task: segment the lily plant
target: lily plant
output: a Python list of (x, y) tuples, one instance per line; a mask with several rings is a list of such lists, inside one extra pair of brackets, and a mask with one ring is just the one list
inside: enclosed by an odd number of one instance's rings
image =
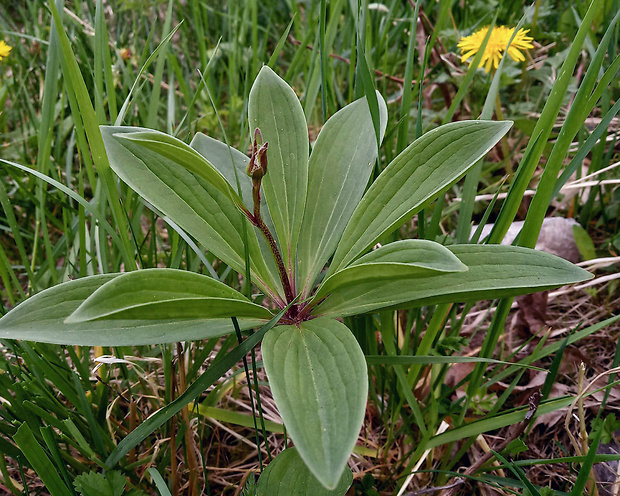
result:
[(310, 151), (306, 118), (294, 90), (268, 67), (263, 67), (253, 85), (249, 100), (249, 123), (253, 139), (251, 157), (203, 134), (197, 134), (189, 145), (170, 135), (140, 127), (101, 127), (109, 161), (116, 174), (177, 229), (186, 232), (234, 270), (248, 277), (260, 294), (261, 305), (213, 277), (187, 271), (161, 268), (92, 276), (66, 282), (35, 295), (0, 319), (0, 337), (66, 344), (118, 346), (174, 342), (210, 338), (233, 332), (232, 316), (244, 330), (261, 326), (282, 312), (279, 323), (267, 331), (262, 342), (262, 355), (273, 396), (295, 449), (275, 459), (258, 483), (264, 494), (285, 494), (286, 470), (301, 471), (313, 480), (315, 494), (344, 494), (352, 477), (346, 466), (362, 425), (367, 400), (368, 380), (365, 357), (353, 334), (342, 321), (343, 317), (389, 309), (507, 297), (544, 290), (588, 279), (591, 274), (555, 256), (519, 247), (473, 244), (446, 246), (428, 240), (407, 239), (379, 245), (387, 237), (454, 184), (508, 132), (511, 122), (467, 121), (451, 123), (427, 132), (398, 155), (368, 187), (387, 123), (387, 106), (378, 93), (379, 119), (376, 128), (365, 97), (339, 110), (325, 123)]

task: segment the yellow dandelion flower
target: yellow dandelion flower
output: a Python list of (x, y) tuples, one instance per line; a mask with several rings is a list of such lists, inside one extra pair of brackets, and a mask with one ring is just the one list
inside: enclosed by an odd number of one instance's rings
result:
[(4, 41), (0, 40), (0, 60), (1, 60), (6, 57), (8, 57), (10, 50), (11, 52), (12, 47), (6, 44)]
[[(510, 28), (503, 26), (495, 26), (492, 31), (480, 63), (488, 74), (492, 66), (496, 70), (501, 59), (515, 28)], [(462, 38), (457, 46), (461, 51), (461, 62), (465, 62), (469, 58), (474, 56), (478, 52), (485, 37), (488, 31), (489, 25), (478, 30), (469, 36)], [(523, 61), (525, 58), (521, 51), (529, 48), (533, 48), (532, 42), (533, 38), (526, 35), (530, 30), (519, 29), (507, 51), (508, 55), (515, 61)]]

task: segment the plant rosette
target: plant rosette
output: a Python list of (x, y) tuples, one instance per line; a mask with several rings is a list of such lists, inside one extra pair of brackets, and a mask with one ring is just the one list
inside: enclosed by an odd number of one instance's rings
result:
[[(253, 85), (249, 100), (249, 124), (254, 137), (251, 157), (203, 134), (197, 134), (189, 145), (159, 131), (130, 127), (100, 127), (110, 163), (117, 175), (150, 204), (234, 270), (248, 276), (278, 311), (286, 309), (279, 323), (265, 334), (262, 344), (263, 360), (274, 398), (301, 462), (283, 462), (277, 472), (303, 474), (316, 478), (327, 494), (336, 494), (361, 427), (365, 411), (368, 378), (365, 357), (352, 332), (338, 319), (356, 314), (449, 302), (466, 302), (532, 293), (588, 279), (591, 274), (558, 257), (526, 248), (494, 245), (458, 245), (446, 247), (427, 240), (407, 239), (370, 249), (432, 202), (468, 172), (508, 131), (512, 122), (465, 121), (446, 124), (421, 136), (398, 155), (366, 190), (378, 153), (377, 135), (366, 97), (339, 110), (323, 125), (310, 154), (308, 132), (302, 107), (293, 89), (270, 69), (264, 66)], [(181, 270), (150, 269), (118, 274), (104, 274), (65, 282), (33, 296), (0, 319), (0, 337), (64, 344), (117, 346), (175, 342), (221, 336), (233, 331), (231, 317), (236, 317), (242, 330), (260, 326), (276, 314), (212, 277)], [(387, 106), (377, 92), (379, 135), (382, 140), (387, 124)]]

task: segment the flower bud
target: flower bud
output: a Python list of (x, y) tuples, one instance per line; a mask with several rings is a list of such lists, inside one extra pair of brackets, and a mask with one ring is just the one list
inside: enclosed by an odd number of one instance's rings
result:
[(268, 142), (262, 143), (262, 135), (259, 129), (256, 127), (255, 134), (255, 138), (252, 147), (252, 154), (246, 172), (255, 182), (260, 181), (267, 171), (267, 156)]

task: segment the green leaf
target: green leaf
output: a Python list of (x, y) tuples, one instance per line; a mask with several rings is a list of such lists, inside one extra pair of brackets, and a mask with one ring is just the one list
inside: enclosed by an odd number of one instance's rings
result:
[(447, 248), (469, 269), (464, 272), (444, 272), (428, 271), (406, 277), (388, 279), (380, 284), (374, 279), (354, 285), (337, 287), (327, 297), (321, 288), (311, 304), (326, 296), (325, 300), (311, 312), (318, 316), (340, 317), (369, 312), (382, 308), (405, 308), (453, 302), (470, 302), (533, 293), (592, 278), (590, 273), (560, 258), (546, 253), (525, 248), (499, 245), (456, 245)]
[(346, 287), (370, 283), (376, 285), (378, 290), (383, 284), (388, 284), (396, 280), (414, 280), (438, 273), (467, 271), (468, 269), (453, 253), (443, 246), (435, 242), (424, 240), (403, 240), (391, 243), (369, 253), (359, 259), (349, 266), (326, 279), (315, 295), (315, 301), (319, 300)]
[(511, 126), (511, 122), (475, 121), (463, 121), (444, 125), (427, 133), (415, 141), (391, 162), (367, 191), (350, 219), (335, 253), (328, 276), (341, 269), (374, 244), (384, 235), (394, 230), (435, 199), (446, 189), (458, 180), (504, 136)]
[(160, 473), (154, 466), (146, 470), (151, 476), (161, 496), (172, 496), (169, 489)]
[[(498, 459), (498, 461), (508, 467), (510, 471), (514, 474), (527, 489), (521, 495), (525, 495), (529, 493), (530, 496), (542, 496), (541, 492), (532, 484), (525, 473), (521, 468), (517, 466), (512, 461), (508, 461), (505, 457), (491, 449), (491, 453)], [(546, 494), (554, 494), (554, 490), (550, 490), (550, 493)], [(524, 452), (529, 448), (524, 445)]]
[[(377, 149), (375, 132), (367, 101), (363, 98), (346, 106), (329, 119), (319, 133), (309, 161), (309, 179), (307, 200), (298, 245), (297, 285), (306, 295), (311, 289), (316, 278), (334, 251), (350, 218), (363, 195), (374, 167), (377, 156)], [(381, 140), (384, 134), (387, 123), (387, 107), (382, 97), (378, 95), (381, 112)]]
[(516, 455), (523, 452), (528, 450), (528, 447), (521, 438), (517, 438), (510, 442), (505, 448), (505, 452), (510, 455)]
[[(177, 138), (155, 130), (135, 128), (125, 128), (122, 132), (113, 134), (119, 140), (129, 140), (159, 154), (202, 178), (232, 200), (238, 207), (243, 205), (240, 197), (231, 185), (209, 161), (194, 149)], [(127, 129), (132, 130), (127, 133)]]
[(591, 238), (586, 230), (579, 224), (572, 225), (572, 230), (576, 245), (582, 258), (585, 260), (592, 260), (596, 258), (596, 252), (594, 244)]
[[(513, 409), (495, 416), (488, 416), (472, 422), (464, 424), (432, 437), (427, 443), (425, 447), (429, 449), (463, 439), (476, 437), (480, 434), (498, 429), (515, 424), (524, 420), (529, 412), (529, 406), (524, 406)], [(557, 411), (570, 405), (574, 399), (571, 395), (541, 402), (533, 418), (536, 418), (544, 414)]]
[[(221, 142), (202, 133), (197, 133), (194, 137), (190, 145), (193, 148), (210, 162), (222, 175), (231, 185), (237, 185), (238, 178), (241, 192), (241, 197), (245, 205), (253, 205), (252, 184), (252, 180), (247, 176), (246, 169), (249, 162), (250, 158), (241, 152)], [(267, 203), (263, 194), (261, 197), (261, 216), (271, 232), (275, 231)], [(269, 250), (269, 258), (272, 258), (271, 252)]]
[(431, 364), (475, 363), (484, 363), (502, 365), (506, 365), (518, 368), (529, 368), (535, 370), (546, 372), (548, 370), (521, 363), (514, 363), (487, 358), (458, 356), (424, 355), (364, 355), (368, 365), (401, 365), (422, 364), (426, 365)]
[(119, 471), (113, 471), (107, 472), (105, 476), (103, 474), (92, 471), (80, 475), (75, 478), (74, 483), (75, 489), (84, 496), (121, 496), (125, 490), (126, 480), (124, 476)]
[[(207, 406), (203, 403), (194, 403), (191, 409), (199, 415), (215, 420), (249, 428), (255, 428), (255, 417), (251, 414), (240, 413), (229, 409)], [(264, 422), (266, 431), (281, 434), (285, 432), (282, 424), (264, 419)], [(242, 368), (239, 372), (243, 372)]]
[(464, 266), (454, 254), (441, 244), (426, 240), (412, 239), (397, 241), (383, 246), (370, 252), (351, 264), (352, 267), (364, 264), (387, 263), (398, 263), (411, 265), (432, 270), (450, 272), (467, 270), (466, 266)]
[(125, 265), (128, 270), (135, 270), (137, 266), (133, 254), (132, 245), (128, 237), (129, 229), (129, 224), (125, 214), (122, 210), (113, 176), (110, 171), (110, 166), (102, 136), (99, 131), (97, 117), (90, 101), (90, 94), (80, 70), (77, 60), (71, 48), (70, 43), (55, 3), (51, 2), (49, 6), (52, 13), (60, 45), (61, 62), (64, 82), (69, 90), (69, 100), (74, 101), (79, 112), (72, 108), (73, 120), (82, 120), (84, 129), (88, 139), (88, 145), (80, 146), (82, 154), (92, 156), (92, 161), (85, 160), (86, 166), (90, 176), (94, 176), (92, 164), (96, 166), (99, 176), (103, 181), (106, 196), (122, 241), (121, 247)]
[(367, 393), (367, 369), (363, 354), (356, 340), (348, 328), (336, 320), (323, 318), (302, 322), (295, 326), (278, 326), (267, 333), (262, 344), (264, 364), (275, 401), (290, 436), (304, 461), (314, 476), (328, 489), (335, 489), (338, 485), (361, 428), (365, 409)]
[(238, 178), (241, 191), (241, 198), (245, 205), (252, 205), (252, 182), (246, 173), (246, 168), (250, 160), (248, 156), (222, 142), (208, 136), (202, 133), (196, 133), (189, 146), (200, 155), (237, 191), (237, 180)]
[(249, 94), (249, 122), (252, 136), (256, 127), (260, 129), (264, 141), (269, 143), (267, 154), (268, 160), (267, 174), (263, 178), (262, 183), (269, 208), (281, 246), (284, 262), (290, 274), (294, 265), (295, 252), (305, 204), (308, 181), (308, 160), (309, 144), (306, 120), (300, 103), (293, 89), (268, 67), (264, 65), (255, 81)]
[(266, 308), (251, 302), (240, 293), (226, 285), (212, 278), (191, 272), (172, 269), (156, 268), (125, 273), (101, 286), (90, 296), (66, 319), (67, 323), (87, 322), (99, 319), (154, 320), (209, 318), (210, 319), (231, 317), (263, 319), (268, 320), (273, 316)]
[(259, 478), (257, 488), (257, 496), (344, 496), (352, 483), (353, 477), (351, 470), (346, 467), (335, 489), (331, 490), (326, 489), (312, 474), (302, 460), (296, 448), (292, 447), (283, 451), (268, 465)]
[(52, 496), (71, 496), (72, 494), (60, 477), (58, 469), (54, 465), (36, 439), (27, 423), (23, 422), (12, 437), (14, 441), (25, 456), (32, 467), (44, 484), (44, 486)]
[[(230, 200), (229, 195), (211, 184), (200, 176), (191, 172), (169, 159), (131, 140), (120, 136), (149, 130), (140, 128), (103, 126), (101, 129), (111, 166), (121, 179), (140, 195), (211, 251), (215, 255), (239, 273), (245, 273), (245, 260), (242, 222), (249, 222)], [(273, 280), (262, 257), (254, 230), (248, 229), (248, 238), (253, 282), (277, 301), (281, 300), (276, 293), (279, 283)], [(203, 160), (199, 153), (193, 152)]]
[[(79, 279), (61, 284), (38, 293), (16, 307), (0, 319), (0, 338), (27, 340), (59, 344), (77, 345), (122, 346), (165, 343), (209, 338), (224, 335), (235, 331), (229, 319), (169, 319), (156, 321), (150, 320), (116, 320), (75, 323), (65, 323), (66, 319), (94, 292), (106, 283), (117, 277), (120, 274), (105, 274)], [(244, 320), (239, 321), (242, 328), (246, 329), (262, 325), (262, 320)]]

